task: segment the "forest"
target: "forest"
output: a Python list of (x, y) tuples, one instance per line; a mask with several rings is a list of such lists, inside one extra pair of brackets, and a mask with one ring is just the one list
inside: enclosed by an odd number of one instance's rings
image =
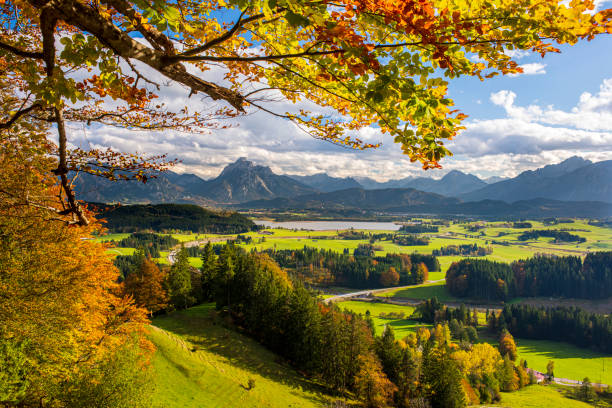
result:
[(534, 239), (538, 239), (540, 237), (550, 237), (554, 238), (554, 242), (574, 242), (581, 243), (586, 242), (586, 238), (570, 233), (566, 231), (558, 230), (530, 230), (518, 236), (518, 240), (525, 241)]
[(412, 233), (416, 234), (421, 233), (435, 233), (439, 232), (439, 227), (434, 225), (428, 224), (405, 224), (400, 227), (399, 231), (403, 233)]
[(179, 244), (180, 241), (170, 235), (160, 235), (152, 233), (141, 232), (137, 232), (117, 242), (111, 240), (110, 243), (120, 247), (142, 249), (145, 255), (155, 259), (160, 257), (159, 251), (164, 251), (168, 250), (174, 246)]
[(439, 271), (440, 267), (437, 259), (431, 255), (413, 254), (388, 254), (384, 256), (360, 255), (358, 247), (353, 255), (334, 251), (304, 246), (302, 250), (269, 250), (263, 251), (282, 267), (309, 283), (339, 285), (355, 288), (383, 287), (422, 283), (427, 280), (429, 271)]
[(106, 221), (106, 228), (112, 232), (133, 232), (149, 230), (160, 232), (174, 231), (178, 230), (199, 233), (224, 233), (231, 234), (248, 232), (257, 229), (256, 225), (250, 220), (244, 216), (234, 212), (219, 213), (208, 210), (196, 205), (186, 204), (157, 204), (155, 205), (134, 205), (113, 207), (97, 215)]
[(542, 255), (523, 260), (515, 261), (510, 264), (481, 259), (464, 259), (451, 265), (446, 274), (446, 286), (451, 294), (460, 297), (470, 297), (489, 300), (507, 300), (517, 297), (530, 297), (543, 296), (590, 299), (602, 299), (612, 296), (612, 251), (588, 253), (584, 260), (575, 256), (548, 256)]
[[(217, 256), (209, 243), (202, 252), (202, 267), (198, 270), (188, 266), (185, 249), (179, 252), (177, 259), (165, 276), (151, 270), (153, 265), (145, 258), (133, 276), (149, 276), (146, 280), (127, 277), (126, 288), (141, 305), (152, 311), (186, 307), (201, 302), (214, 301), (218, 310), (230, 315), (236, 325), (259, 342), (286, 359), (293, 367), (319, 380), (329, 388), (340, 392), (351, 391), (367, 406), (376, 407), (391, 404), (397, 407), (429, 406), (436, 407), (464, 407), (468, 404), (500, 401), (500, 391), (515, 390), (528, 384), (529, 380), (523, 364), (517, 364), (502, 351), (487, 344), (471, 344), (477, 339), (469, 328), (473, 319), (464, 307), (448, 312), (452, 317), (450, 325), (438, 324), (431, 329), (421, 328), (402, 340), (396, 340), (390, 327), (380, 336), (376, 335), (371, 317), (341, 311), (335, 304), (324, 304), (298, 281), (292, 279), (266, 254), (247, 252), (232, 244), (226, 244)], [(158, 291), (146, 290), (132, 282), (157, 282)], [(483, 360), (495, 362), (483, 371), (476, 366)], [(451, 341), (458, 338), (465, 347), (460, 349)]]
[(592, 349), (612, 354), (612, 317), (594, 313), (590, 313), (576, 307), (563, 307), (545, 308), (526, 305), (506, 305), (500, 314), (491, 313), (487, 318), (487, 323), (490, 330), (497, 331), (506, 329), (516, 336), (521, 338), (560, 341), (568, 342), (578, 346)]

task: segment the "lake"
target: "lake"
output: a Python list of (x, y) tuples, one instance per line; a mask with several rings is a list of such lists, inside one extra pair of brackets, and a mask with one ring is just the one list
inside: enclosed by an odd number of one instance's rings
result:
[(268, 228), (278, 228), (304, 230), (313, 230), (317, 231), (334, 230), (345, 230), (349, 229), (364, 230), (380, 230), (397, 231), (401, 226), (392, 222), (371, 222), (349, 221), (294, 221), (278, 222), (263, 220), (254, 220), (255, 224), (264, 226)]

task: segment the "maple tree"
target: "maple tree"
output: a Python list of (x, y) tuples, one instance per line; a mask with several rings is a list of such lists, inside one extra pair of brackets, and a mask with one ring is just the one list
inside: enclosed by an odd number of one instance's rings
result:
[[(391, 135), (411, 160), (423, 162), (424, 168), (437, 167), (444, 156), (450, 154), (444, 143), (456, 136), (466, 115), (453, 108), (444, 77), (477, 76), (482, 79), (522, 71), (509, 55), (512, 50), (529, 50), (542, 54), (558, 51), (556, 44), (570, 44), (612, 31), (612, 9), (595, 12), (593, 0), (517, 0), (468, 1), (464, 0), (338, 0), (155, 0), (0, 0), (0, 70), (19, 102), (15, 108), (2, 114), (1, 128), (8, 128), (24, 117), (34, 117), (55, 124), (58, 134), (58, 164), (54, 172), (60, 179), (66, 205), (81, 225), (87, 222), (67, 179), (68, 170), (81, 170), (111, 178), (131, 177), (144, 180), (152, 166), (166, 167), (163, 157), (146, 158), (109, 151), (70, 150), (66, 122), (118, 126), (134, 129), (174, 129), (194, 131), (226, 126), (221, 119), (260, 110), (288, 119), (318, 138), (356, 148), (377, 147), (356, 138), (359, 129), (372, 125)], [(174, 109), (156, 100), (163, 85), (169, 79), (210, 100), (207, 111), (192, 111), (187, 107)], [(310, 112), (297, 106), (292, 112), (275, 111), (273, 102), (281, 97), (291, 102), (308, 101), (319, 107)]]
[[(44, 126), (31, 122), (22, 122), (9, 132), (0, 130), (0, 280), (0, 359), (7, 360), (12, 369), (0, 377), (8, 382), (9, 387), (0, 386), (0, 405), (11, 404), (22, 406), (96, 406), (103, 400), (119, 400), (133, 397), (128, 386), (148, 364), (148, 355), (152, 347), (142, 335), (146, 321), (146, 313), (120, 294), (119, 275), (105, 246), (91, 239), (92, 232), (102, 228), (94, 223), (86, 226), (69, 225), (56, 213), (58, 187), (50, 172), (56, 162), (49, 157)], [(110, 375), (108, 363), (120, 369), (123, 375)], [(133, 359), (126, 363), (122, 351), (132, 350)], [(93, 390), (103, 380), (106, 388), (98, 393)], [(32, 206), (24, 202), (23, 197), (36, 203)], [(71, 405), (71, 398), (84, 403)], [(0, 104), (11, 103), (3, 99)]]
[(127, 276), (124, 283), (124, 291), (133, 297), (136, 304), (148, 310), (151, 315), (156, 312), (162, 310), (167, 306), (169, 299), (164, 287), (165, 275), (151, 259), (143, 254), (142, 261), (138, 268)]

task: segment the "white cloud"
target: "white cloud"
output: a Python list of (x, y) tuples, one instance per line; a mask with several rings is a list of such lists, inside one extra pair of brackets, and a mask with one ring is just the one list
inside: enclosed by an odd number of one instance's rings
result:
[(528, 64), (519, 65), (523, 70), (523, 72), (519, 74), (511, 74), (508, 76), (512, 77), (516, 77), (522, 75), (537, 75), (546, 74), (546, 64), (538, 63), (526, 63)]

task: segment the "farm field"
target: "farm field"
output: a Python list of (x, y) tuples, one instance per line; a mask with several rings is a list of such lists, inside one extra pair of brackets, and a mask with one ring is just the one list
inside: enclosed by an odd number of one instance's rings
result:
[[(552, 225), (546, 225), (538, 221), (530, 221), (533, 229), (563, 229), (587, 239), (586, 243), (554, 243), (551, 238), (540, 238), (536, 240), (518, 241), (518, 236), (529, 229), (510, 228), (509, 224), (499, 222), (453, 223), (448, 226), (441, 226), (438, 233), (421, 234), (430, 238), (430, 244), (426, 246), (400, 246), (388, 241), (377, 241), (374, 245), (379, 247), (376, 256), (382, 256), (388, 253), (409, 253), (416, 252), (429, 254), (433, 251), (449, 245), (476, 244), (483, 247), (490, 246), (494, 252), (482, 258), (505, 262), (530, 257), (538, 253), (548, 253), (560, 255), (583, 255), (590, 251), (605, 250), (612, 249), (612, 231), (608, 228), (589, 225), (585, 220), (575, 220), (575, 222)], [(369, 240), (350, 240), (336, 239), (338, 230), (318, 231), (279, 229), (267, 229), (262, 231), (253, 231), (241, 235), (252, 237), (253, 242), (249, 244), (240, 244), (245, 250), (288, 249), (299, 249), (308, 246), (341, 252), (347, 250), (351, 252), (360, 244), (368, 243)], [(172, 236), (182, 242), (211, 239), (221, 241), (235, 238), (237, 234), (227, 235), (181, 233), (173, 233)], [(430, 272), (430, 280), (443, 279), (446, 271), (452, 263), (464, 257), (452, 254), (451, 256), (439, 256), (442, 272)], [(121, 240), (130, 234), (119, 234), (110, 234), (97, 238), (98, 241)], [(467, 229), (477, 224), (485, 227), (475, 232)], [(374, 233), (391, 232), (369, 230), (365, 233)], [(197, 261), (192, 260), (192, 265), (197, 266)]]
[[(186, 407), (186, 408), (239, 406), (244, 408), (257, 407), (315, 407), (328, 406), (333, 399), (323, 393), (317, 385), (306, 380), (284, 363), (278, 363), (278, 357), (251, 339), (224, 327), (221, 321), (211, 315), (215, 304), (206, 304), (155, 319), (149, 336), (157, 348), (153, 363), (156, 374), (154, 399), (156, 408)], [(254, 387), (249, 390), (248, 383), (250, 379), (255, 381)]]
[(557, 386), (551, 385), (531, 385), (518, 391), (507, 393), (503, 392), (501, 402), (495, 405), (491, 405), (487, 404), (486, 407), (530, 408), (556, 407), (571, 408), (587, 408), (593, 406), (584, 402), (565, 397), (564, 394), (567, 390)]
[[(612, 356), (577, 347), (567, 343), (539, 340), (532, 340), (516, 338), (517, 347), (519, 354), (519, 359), (526, 359), (529, 367), (541, 372), (545, 372), (547, 363), (552, 359), (555, 363), (555, 376), (580, 381), (585, 377), (589, 377), (592, 382), (601, 382), (605, 384), (612, 384)], [(338, 302), (340, 308), (363, 314), (369, 310), (379, 335), (387, 324), (393, 328), (397, 339), (401, 339), (409, 333), (414, 331), (419, 327), (431, 327), (431, 325), (421, 323), (407, 318), (414, 312), (414, 307), (372, 302), (354, 301)], [(497, 347), (497, 339), (480, 329), (479, 333), (480, 339)], [(391, 312), (398, 313), (403, 312), (406, 317), (402, 319), (387, 319), (378, 317), (380, 313), (389, 313)], [(485, 325), (485, 318), (483, 313), (479, 313), (479, 324)]]

